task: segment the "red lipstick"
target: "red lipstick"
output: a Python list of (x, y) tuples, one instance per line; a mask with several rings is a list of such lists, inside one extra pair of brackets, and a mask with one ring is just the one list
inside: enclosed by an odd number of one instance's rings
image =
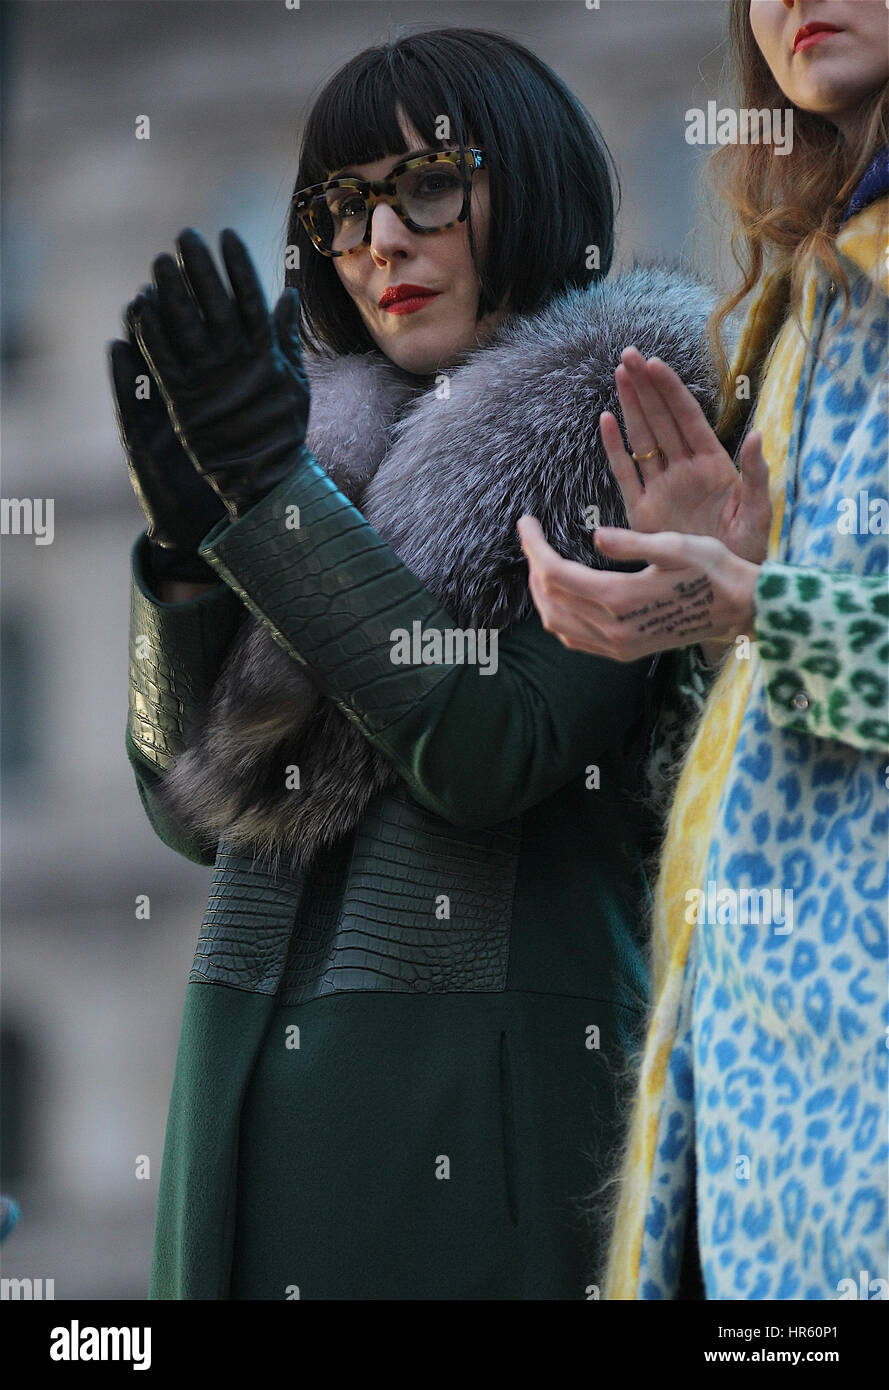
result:
[(381, 296), (378, 302), (380, 307), (390, 312), (403, 314), (414, 312), (430, 302), (439, 292), (422, 286), (406, 283), (388, 287)]
[(797, 32), (794, 39), (793, 52), (796, 53), (814, 45), (831, 34), (842, 32), (837, 26), (819, 22), (813, 22), (802, 26)]

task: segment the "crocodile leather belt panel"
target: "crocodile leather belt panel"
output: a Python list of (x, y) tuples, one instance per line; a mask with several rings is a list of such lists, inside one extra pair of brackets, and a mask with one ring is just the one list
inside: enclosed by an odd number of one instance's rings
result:
[(190, 978), (268, 994), (279, 991), (281, 1005), (295, 1005), (340, 991), (431, 992), (501, 991), (506, 989), (512, 909), (520, 840), (520, 817), (489, 829), (463, 830), (430, 813), (406, 795), (388, 793), (373, 802), (359, 830), (322, 859), (304, 881), (278, 874), (220, 847), (209, 900)]
[(209, 898), (196, 949), (189, 981), (204, 981), (252, 992), (275, 994), (278, 988), (300, 899), (302, 884), (300, 880), (274, 874), (260, 863), (227, 851), (224, 839), (219, 846)]
[(491, 829), (461, 830), (422, 808), (410, 798), (389, 794), (373, 803), (355, 838), (337, 921), (315, 922), (307, 909), (293, 937), (281, 989), (281, 1003), (296, 1004), (338, 991), (437, 992), (500, 991), (506, 988), (513, 897), (518, 859), (520, 818)]

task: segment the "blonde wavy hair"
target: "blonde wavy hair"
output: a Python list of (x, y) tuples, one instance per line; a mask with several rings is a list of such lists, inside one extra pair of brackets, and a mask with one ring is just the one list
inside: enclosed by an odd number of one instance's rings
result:
[[(705, 165), (711, 193), (721, 199), (732, 215), (731, 251), (742, 278), (737, 287), (716, 305), (707, 324), (708, 345), (723, 381), (722, 427), (727, 429), (735, 410), (730, 370), (720, 331), (725, 320), (758, 283), (766, 271), (774, 271), (784, 294), (775, 301), (791, 310), (803, 332), (800, 314), (803, 282), (815, 258), (819, 258), (846, 298), (841, 322), (845, 324), (850, 308), (850, 286), (835, 248), (835, 238), (852, 194), (878, 150), (889, 141), (889, 82), (862, 106), (845, 140), (827, 119), (790, 104), (771, 72), (755, 40), (749, 21), (749, 0), (729, 0), (729, 49), (723, 76), (741, 108), (775, 110), (791, 106), (793, 114), (793, 146), (791, 152), (776, 159), (767, 143), (718, 146)], [(762, 361), (738, 366), (754, 379)]]

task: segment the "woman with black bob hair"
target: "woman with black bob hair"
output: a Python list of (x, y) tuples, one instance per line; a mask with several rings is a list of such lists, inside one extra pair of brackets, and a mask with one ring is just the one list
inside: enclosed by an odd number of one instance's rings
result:
[[(478, 256), (471, 216), (466, 222), (469, 247), (480, 281), (478, 316), (487, 315), (507, 298), (512, 312), (533, 314), (556, 292), (593, 283), (607, 274), (613, 257), (616, 174), (611, 156), (592, 117), (540, 59), (508, 38), (484, 30), (456, 29), (422, 33), (358, 54), (330, 79), (312, 108), (305, 127), (296, 188), (316, 185), (347, 164), (366, 163), (405, 147), (398, 109), (405, 112), (426, 146), (452, 145), (463, 155), (469, 145), (483, 147), (493, 235), (482, 258)], [(314, 254), (311, 238), (293, 206), (286, 240), (299, 251), (299, 268), (286, 271), (284, 285), (298, 288), (309, 343), (342, 354), (378, 348), (350, 298), (343, 295), (336, 273), (337, 259)], [(446, 139), (438, 135), (444, 115), (450, 128)]]
[[(121, 436), (148, 526), (133, 548), (129, 755), (149, 820), (166, 845), (215, 871), (186, 996), (161, 1172), (151, 1299), (584, 1299), (595, 1297), (602, 1246), (587, 1198), (612, 1169), (620, 1116), (615, 1079), (642, 1035), (648, 993), (642, 941), (650, 899), (644, 863), (657, 829), (640, 796), (654, 708), (648, 661), (622, 665), (569, 649), (544, 628), (533, 609), (516, 521), (532, 513), (562, 556), (600, 566), (591, 527), (627, 520), (597, 432), (600, 411), (618, 408), (613, 374), (627, 342), (664, 357), (712, 412), (716, 381), (700, 344), (712, 298), (695, 280), (664, 268), (639, 268), (609, 282), (614, 215), (609, 154), (590, 116), (545, 64), (507, 36), (471, 29), (441, 29), (399, 38), (359, 54), (328, 82), (307, 121), (288, 233), (287, 287), (270, 314), (246, 248), (230, 229), (220, 238), (230, 291), (197, 232), (185, 230), (126, 312), (128, 338), (110, 349)], [(137, 401), (135, 378), (148, 370), (161, 390)]]

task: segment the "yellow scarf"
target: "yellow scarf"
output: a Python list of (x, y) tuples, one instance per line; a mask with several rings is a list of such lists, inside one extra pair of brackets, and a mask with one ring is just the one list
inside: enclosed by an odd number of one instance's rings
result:
[[(621, 1179), (620, 1197), (603, 1293), (605, 1300), (637, 1299), (644, 1224), (647, 1216), (668, 1063), (675, 1039), (680, 999), (694, 924), (686, 923), (687, 889), (703, 885), (715, 819), (759, 661), (755, 643), (748, 661), (728, 656), (711, 691), (687, 755), (673, 800), (654, 897), (652, 933), (652, 993), (653, 1005)], [(796, 399), (808, 349), (793, 317), (787, 317), (769, 352), (752, 427), (762, 431), (764, 456), (768, 462), (773, 512), (767, 558), (777, 559), (786, 496), (786, 464)], [(889, 294), (886, 236), (889, 199), (882, 198), (850, 220), (837, 238), (836, 249), (873, 277), (877, 273)], [(761, 356), (766, 336), (774, 336), (776, 311), (787, 285), (768, 275), (749, 311), (735, 356), (734, 367)], [(805, 281), (800, 317), (808, 339), (812, 336), (818, 279), (813, 268)]]

